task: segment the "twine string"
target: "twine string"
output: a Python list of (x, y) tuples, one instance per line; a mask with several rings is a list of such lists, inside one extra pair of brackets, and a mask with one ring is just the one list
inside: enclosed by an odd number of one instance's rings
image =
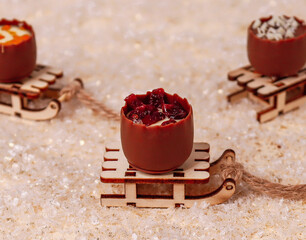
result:
[(234, 161), (234, 159), (227, 159), (226, 163), (221, 164), (221, 176), (223, 180), (227, 178), (232, 178), (238, 183), (241, 181), (245, 182), (253, 191), (261, 193), (269, 196), (273, 198), (282, 198), (292, 200), (306, 200), (306, 184), (292, 185), (284, 185), (277, 183), (273, 183), (265, 179), (257, 177), (245, 170), (242, 164)]
[(60, 96), (64, 96), (64, 101), (68, 101), (72, 99), (75, 95), (77, 97), (79, 101), (83, 103), (86, 107), (90, 108), (93, 112), (99, 114), (106, 119), (118, 121), (120, 120), (120, 116), (111, 109), (107, 107), (104, 103), (95, 99), (83, 88), (83, 84), (81, 80), (82, 79), (76, 79), (62, 89), (60, 93)]
[[(220, 174), (223, 180), (230, 178), (234, 179), (236, 183), (243, 181), (253, 190), (262, 194), (264, 194), (274, 198), (282, 198), (292, 200), (306, 200), (306, 184), (294, 185), (284, 185), (277, 183), (273, 183), (265, 179), (257, 177), (246, 171), (241, 163), (237, 163), (233, 158), (228, 158), (225, 162), (220, 165), (221, 172)], [(95, 99), (88, 93), (84, 90), (82, 81), (80, 79), (76, 79), (62, 89), (60, 93), (60, 97), (64, 97), (64, 101), (68, 101), (75, 96), (86, 106), (107, 119), (118, 121), (120, 120), (120, 116), (111, 109), (110, 109), (103, 103)]]

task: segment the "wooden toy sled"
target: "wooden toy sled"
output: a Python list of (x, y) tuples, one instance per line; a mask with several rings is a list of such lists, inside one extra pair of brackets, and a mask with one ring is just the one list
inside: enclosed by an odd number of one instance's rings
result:
[[(35, 69), (30, 76), (17, 83), (0, 83), (0, 113), (16, 116), (26, 119), (35, 120), (45, 120), (53, 118), (57, 115), (61, 108), (61, 102), (64, 100), (65, 96), (59, 97), (60, 88), (52, 88), (49, 86), (54, 84), (58, 78), (62, 77), (63, 73), (62, 71), (54, 68), (42, 65), (36, 65)], [(49, 100), (47, 106), (41, 107), (42, 106), (37, 107), (36, 105), (42, 105), (37, 102), (43, 99)]]
[(238, 85), (242, 87), (240, 90), (228, 95), (228, 99), (231, 103), (244, 97), (248, 97), (265, 105), (265, 108), (257, 113), (257, 120), (262, 123), (271, 120), (279, 115), (298, 108), (301, 105), (306, 102), (306, 66), (295, 76), (280, 78), (274, 78), (262, 75), (253, 71), (255, 70), (250, 66), (246, 66), (229, 72), (228, 77), (229, 81), (236, 81)]
[(219, 204), (229, 199), (234, 193), (236, 188), (236, 184), (234, 180), (229, 178), (217, 181), (216, 177), (220, 171), (220, 164), (224, 161), (235, 158), (235, 154), (233, 150), (226, 150), (218, 160), (213, 163), (209, 164), (209, 144), (205, 143), (194, 143), (192, 153), (186, 162), (179, 168), (171, 172), (160, 175), (153, 175), (144, 173), (136, 170), (129, 165), (123, 153), (120, 142), (114, 142), (106, 145), (106, 149), (102, 166), (101, 181), (104, 183), (119, 184), (123, 185), (123, 193), (119, 194), (110, 193), (101, 193), (101, 205), (109, 207), (118, 206), (128, 206), (156, 208), (181, 207), (180, 206), (188, 208), (192, 206), (197, 202), (201, 202), (204, 200), (210, 204)]

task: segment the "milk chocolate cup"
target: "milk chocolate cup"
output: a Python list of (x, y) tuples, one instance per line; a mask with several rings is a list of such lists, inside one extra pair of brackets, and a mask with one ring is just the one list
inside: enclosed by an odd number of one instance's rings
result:
[[(147, 126), (143, 124), (134, 123), (126, 117), (128, 109), (126, 104), (121, 110), (121, 140), (123, 151), (130, 165), (140, 171), (152, 174), (162, 174), (173, 170), (179, 167), (187, 160), (191, 153), (193, 145), (194, 129), (192, 108), (187, 99), (183, 99), (176, 94), (172, 95), (165, 93), (171, 104), (176, 99), (188, 113), (187, 117), (175, 123), (163, 126), (156, 125), (154, 126)], [(137, 95), (140, 97), (146, 95)]]
[[(278, 40), (278, 41), (266, 39), (259, 38), (254, 32), (252, 28), (253, 22), (252, 22), (248, 29), (247, 49), (249, 61), (256, 71), (264, 75), (270, 76), (283, 77), (297, 74), (300, 69), (305, 65), (306, 61), (306, 26), (304, 29), (304, 33), (295, 37), (287, 39)], [(271, 19), (271, 17), (267, 18), (261, 18), (260, 21), (267, 21)], [(297, 18), (295, 19), (300, 23), (304, 22)]]
[(16, 19), (12, 20), (0, 19), (0, 25), (10, 25), (21, 26), (27, 30), (31, 33), (31, 37), (24, 41), (19, 44), (5, 45), (0, 45), (0, 82), (6, 82), (4, 83), (13, 82), (17, 82), (22, 79), (28, 76), (34, 70), (36, 63), (36, 46), (35, 35), (32, 27), (25, 22), (16, 20)]

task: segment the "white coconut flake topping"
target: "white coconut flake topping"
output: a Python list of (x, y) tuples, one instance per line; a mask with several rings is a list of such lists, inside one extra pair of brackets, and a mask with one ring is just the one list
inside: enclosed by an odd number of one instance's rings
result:
[(265, 38), (271, 40), (276, 40), (276, 41), (289, 38), (293, 38), (296, 30), (299, 26), (299, 22), (293, 17), (287, 17), (283, 16), (272, 16), (270, 20), (262, 22), (260, 19), (255, 20), (252, 26), (252, 30), (256, 30), (256, 35), (260, 38)]

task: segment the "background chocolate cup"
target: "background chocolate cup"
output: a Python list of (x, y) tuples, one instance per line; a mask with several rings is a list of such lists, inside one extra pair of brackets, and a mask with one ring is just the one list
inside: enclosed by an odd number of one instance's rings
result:
[(0, 82), (6, 82), (4, 83), (13, 82), (17, 82), (22, 79), (28, 76), (34, 70), (36, 63), (36, 46), (35, 35), (33, 30), (31, 26), (26, 23), (27, 22), (16, 20), (17, 19), (12, 20), (0, 19), (0, 25), (9, 25), (22, 26), (31, 33), (31, 37), (25, 41), (21, 42), (20, 44), (14, 45), (15, 44), (5, 46), (0, 44)]
[(143, 124), (134, 123), (126, 117), (127, 105), (124, 106), (121, 110), (121, 142), (124, 153), (130, 165), (143, 172), (154, 174), (159, 174), (171, 171), (179, 167), (187, 160), (191, 153), (193, 145), (194, 129), (192, 108), (186, 99), (183, 99), (176, 94), (172, 95), (166, 94), (170, 102), (175, 99), (181, 104), (184, 109), (188, 111), (186, 118), (182, 119), (175, 123), (163, 126), (146, 126)]
[[(257, 37), (252, 28), (253, 21), (248, 29), (247, 46), (247, 50), (249, 61), (256, 71), (264, 75), (280, 77), (294, 75), (305, 65), (306, 61), (306, 32), (296, 37), (274, 41), (268, 39), (264, 39)], [(266, 21), (271, 18), (261, 18), (261, 21)], [(303, 21), (296, 18), (297, 21), (301, 23)]]

